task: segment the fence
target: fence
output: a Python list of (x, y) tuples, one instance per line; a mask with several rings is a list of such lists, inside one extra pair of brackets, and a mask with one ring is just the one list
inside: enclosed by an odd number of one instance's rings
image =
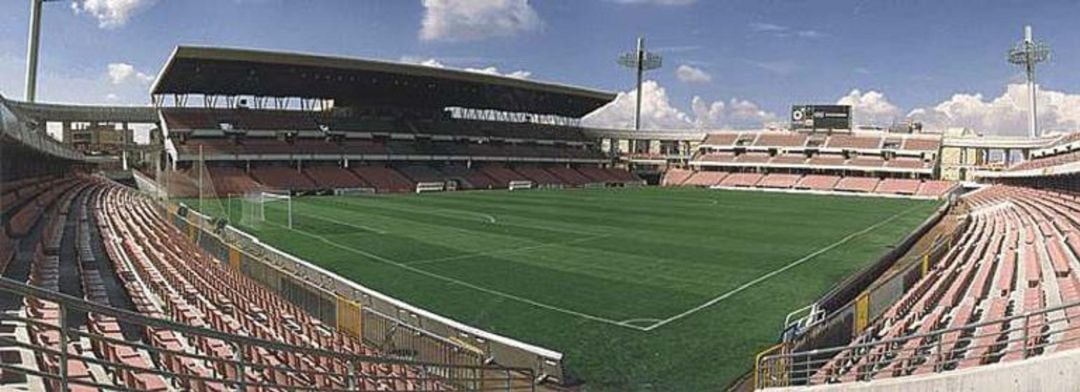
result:
[[(39, 380), (49, 390), (65, 392), (82, 386), (113, 391), (134, 391), (165, 387), (169, 384), (180, 390), (231, 390), (348, 391), (396, 388), (403, 386), (418, 390), (533, 391), (531, 369), (511, 369), (488, 366), (473, 366), (349, 354), (323, 349), (290, 345), (181, 324), (90, 302), (71, 296), (31, 286), (6, 278), (0, 278), (0, 292), (6, 298), (21, 298), (33, 311), (0, 313), (5, 329), (26, 331), (30, 339), (19, 338), (17, 333), (0, 333), (0, 343), (10, 348), (28, 350), (39, 358), (38, 364), (7, 360), (0, 362), (5, 376), (25, 375), (28, 383)], [(110, 380), (96, 380), (89, 375), (88, 367), (99, 368), (111, 374)], [(134, 326), (144, 338), (128, 340), (118, 331)], [(289, 366), (291, 360), (323, 366)], [(90, 350), (78, 350), (70, 345), (77, 343)], [(213, 350), (191, 350), (190, 347), (213, 347)], [(74, 323), (84, 319), (90, 324)]]
[[(204, 249), (307, 311), (316, 318), (345, 332), (352, 331), (366, 343), (379, 346), (392, 342), (399, 353), (409, 353), (415, 358), (451, 358), (458, 363), (465, 361), (475, 366), (491, 363), (513, 369), (526, 368), (539, 380), (561, 383), (565, 381), (561, 353), (535, 346), (469, 326), (414, 306), (358, 284), (263, 243), (256, 238), (231, 226), (222, 226), (205, 216), (177, 205), (166, 205), (166, 209), (173, 222)], [(382, 332), (391, 331), (395, 332), (409, 330), (415, 335), (406, 341), (395, 335), (390, 339)]]
[[(874, 342), (800, 352), (762, 355), (758, 358), (755, 368), (755, 388), (815, 385), (836, 382), (866, 381), (912, 374), (938, 373), (990, 363), (1015, 361), (1046, 353), (1080, 347), (1080, 326), (1075, 312), (1080, 311), (1080, 301), (1000, 319), (974, 323), (959, 327)], [(969, 353), (985, 353), (985, 356), (970, 358)]]
[[(806, 309), (812, 309), (808, 318), (784, 325), (783, 340), (787, 351), (802, 351), (846, 344), (896, 301), (926, 273), (927, 267), (942, 260), (962, 233), (969, 220), (964, 220), (949, 233), (940, 233), (925, 251), (906, 255), (920, 238), (932, 234), (933, 230), (951, 211), (951, 206), (947, 203), (940, 208), (894, 248), (876, 262), (841, 282)], [(895, 271), (897, 265), (905, 266)]]

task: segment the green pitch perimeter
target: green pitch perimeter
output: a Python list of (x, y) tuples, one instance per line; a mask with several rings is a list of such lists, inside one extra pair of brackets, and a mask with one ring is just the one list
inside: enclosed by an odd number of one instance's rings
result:
[(555, 190), (454, 192), (414, 195), (295, 198), (293, 231), (283, 226), (284, 203), (270, 204), (266, 223), (246, 228), (267, 242), (367, 286), (464, 323), (564, 353), (569, 374), (584, 381), (588, 390), (717, 390), (751, 368), (753, 355), (774, 342), (786, 314), (813, 301), (837, 282), (878, 257), (928, 217), (939, 203), (927, 201), (693, 189), (628, 188)]

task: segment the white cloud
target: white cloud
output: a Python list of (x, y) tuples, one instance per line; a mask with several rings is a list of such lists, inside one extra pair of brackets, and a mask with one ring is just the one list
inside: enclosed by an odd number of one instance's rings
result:
[(507, 73), (501, 73), (495, 66), (489, 66), (484, 68), (464, 68), (465, 71), (483, 74), (502, 76), (521, 79), (525, 79), (531, 76), (531, 72), (523, 70), (519, 70)]
[(532, 31), (541, 27), (541, 20), (527, 0), (422, 0), (422, 4), (425, 9), (419, 36), (423, 41), (469, 41), (497, 37), (508, 37), (524, 31)]
[(789, 31), (787, 27), (775, 24), (762, 22), (753, 22), (749, 24), (751, 31), (756, 32), (784, 32)]
[[(984, 134), (1021, 136), (1027, 134), (1028, 124), (1028, 95), (1025, 84), (1010, 84), (1000, 96), (988, 99), (979, 94), (955, 94), (951, 98), (932, 107), (914, 109), (907, 115), (914, 120), (923, 122), (926, 129), (944, 129), (950, 127), (965, 127), (973, 129)], [(1050, 90), (1040, 90), (1038, 97), (1039, 126), (1042, 131), (1074, 132), (1080, 129), (1080, 95)]]
[(140, 12), (153, 5), (158, 0), (76, 0), (71, 5), (72, 9), (77, 13), (86, 13), (98, 19), (99, 27), (107, 29), (122, 27), (129, 21), (131, 17)]
[(814, 39), (827, 37), (826, 33), (817, 30), (809, 29), (798, 29), (786, 26), (771, 23), (761, 22), (753, 22), (749, 24), (750, 31), (757, 34), (767, 34), (779, 38), (784, 38), (794, 36), (801, 38)]
[(857, 89), (853, 89), (848, 94), (837, 101), (837, 104), (844, 105), (850, 105), (852, 108), (852, 119), (854, 124), (859, 125), (866, 125), (887, 126), (902, 118), (902, 112), (900, 108), (894, 104), (888, 101), (884, 94), (872, 90), (864, 93)]
[[(745, 100), (732, 99), (728, 102), (718, 101), (710, 103), (699, 97), (693, 97), (690, 114), (672, 104), (664, 88), (654, 81), (645, 81), (642, 87), (642, 129), (663, 130), (705, 128), (712, 129), (733, 129), (760, 128), (769, 121), (774, 121), (776, 117), (772, 114), (760, 109), (756, 104)], [(583, 118), (583, 124), (594, 127), (632, 129), (636, 98), (636, 89), (626, 92), (620, 92), (614, 101)]]
[[(665, 89), (655, 81), (649, 80), (642, 83), (642, 106), (641, 111), (642, 129), (685, 129), (693, 127), (693, 122), (689, 115), (671, 105)], [(582, 118), (583, 124), (595, 127), (628, 129), (633, 128), (636, 99), (636, 89), (626, 92), (620, 92), (612, 102)]]
[[(500, 72), (496, 66), (488, 66), (483, 68), (465, 68), (462, 70), (469, 72), (522, 79), (528, 78), (532, 75), (530, 71), (520, 70), (504, 73)], [(449, 68), (437, 59), (431, 58), (424, 59), (420, 58), (407, 56), (400, 58), (401, 62), (437, 68)]]
[(118, 85), (133, 81), (143, 84), (148, 84), (154, 80), (154, 76), (139, 72), (132, 65), (125, 63), (110, 63), (107, 67), (107, 73), (111, 84)]
[(448, 68), (442, 62), (434, 58), (426, 58), (414, 56), (401, 56), (398, 61), (402, 63), (420, 65), (437, 68)]
[(702, 69), (683, 64), (678, 67), (675, 72), (677, 78), (681, 81), (688, 83), (710, 83), (712, 79), (711, 75), (706, 72)]
[(756, 104), (747, 100), (731, 99), (726, 103), (722, 101), (715, 101), (710, 103), (700, 97), (696, 96), (691, 101), (691, 109), (694, 115), (696, 127), (706, 129), (759, 129), (778, 119), (775, 115), (762, 109)]

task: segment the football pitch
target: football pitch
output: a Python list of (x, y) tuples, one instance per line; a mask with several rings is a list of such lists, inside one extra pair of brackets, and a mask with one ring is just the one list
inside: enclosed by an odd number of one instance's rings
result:
[(338, 197), (316, 196), (293, 199), (294, 228), (285, 227), (284, 203), (268, 204), (266, 222), (245, 229), (272, 245), (364, 285), (445, 316), (499, 334), (564, 353), (568, 375), (583, 380), (587, 390), (717, 390), (751, 368), (754, 354), (775, 342), (786, 314), (813, 301), (840, 280), (875, 260), (927, 218), (940, 203), (931, 201), (677, 188), (610, 188), (596, 189), (449, 192), (414, 195)]

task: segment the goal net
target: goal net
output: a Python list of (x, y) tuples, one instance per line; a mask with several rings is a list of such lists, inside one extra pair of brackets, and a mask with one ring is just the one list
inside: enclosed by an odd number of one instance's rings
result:
[(256, 228), (270, 222), (292, 229), (294, 224), (293, 203), (293, 197), (286, 191), (255, 191), (245, 194), (242, 200), (242, 213), (241, 224), (247, 226)]
[(533, 187), (533, 182), (529, 181), (510, 181), (507, 188), (511, 191), (517, 190), (532, 189)]
[(441, 182), (421, 182), (416, 185), (415, 193), (432, 192), (439, 192), (445, 190), (445, 183)]

